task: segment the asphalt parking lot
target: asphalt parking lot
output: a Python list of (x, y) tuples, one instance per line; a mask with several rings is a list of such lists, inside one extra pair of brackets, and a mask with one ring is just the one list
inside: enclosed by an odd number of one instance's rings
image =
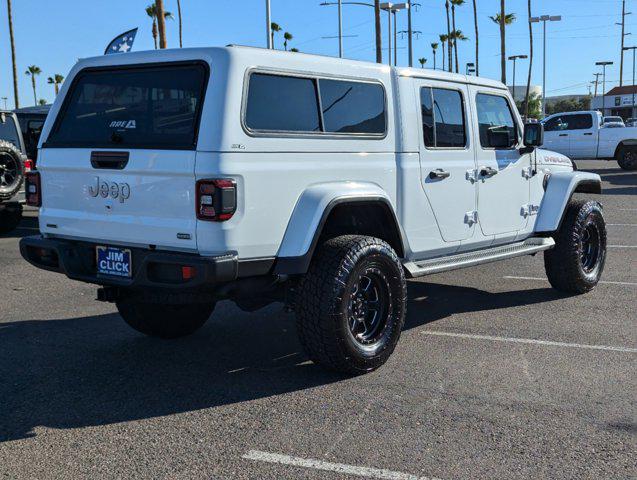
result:
[(581, 161), (578, 168), (600, 173), (604, 181), (604, 206), (610, 246), (602, 284), (588, 295), (571, 297), (553, 291), (545, 279), (541, 255), (411, 281), (406, 328), (396, 352), (385, 367), (364, 377), (346, 378), (320, 370), (305, 358), (296, 339), (293, 317), (278, 304), (249, 315), (227, 303), (219, 304), (210, 322), (194, 336), (176, 341), (160, 341), (144, 337), (125, 326), (112, 305), (94, 302), (95, 288), (33, 268), (20, 259), (18, 237), (37, 233), (37, 220), (31, 211), (18, 231), (0, 238), (0, 474), (7, 478), (102, 478), (107, 477), (257, 479), (419, 478), (458, 479), (489, 478), (637, 478), (637, 174), (620, 170), (614, 162)]

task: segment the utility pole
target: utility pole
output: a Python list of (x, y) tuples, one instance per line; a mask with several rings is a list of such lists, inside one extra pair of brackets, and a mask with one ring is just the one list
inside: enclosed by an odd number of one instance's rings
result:
[(602, 66), (603, 68), (602, 77), (603, 75), (603, 88), (602, 97), (603, 99), (602, 104), (603, 102), (602, 111), (602, 115), (606, 115), (605, 109), (606, 99), (606, 67), (614, 64), (614, 62), (608, 61), (602, 61), (600, 62), (596, 62), (597, 67), (598, 66)]
[(630, 34), (625, 32), (625, 19), (626, 15), (630, 15), (632, 13), (626, 11), (626, 0), (622, 0), (622, 19), (621, 23), (616, 24), (621, 26), (621, 52), (620, 69), (620, 73), (619, 86), (623, 86), (624, 59), (624, 55), (625, 37)]
[(155, 4), (157, 12), (157, 22), (159, 34), (160, 45), (160, 49), (167, 49), (166, 38), (165, 20), (164, 11), (163, 0), (156, 0)]
[(269, 49), (273, 49), (273, 46), (271, 30), (271, 7), (270, 0), (266, 0), (266, 28), (267, 44), (267, 48)]
[(408, 0), (407, 5), (408, 3), (408, 62), (408, 66), (413, 68), (413, 50), (412, 37), (413, 33), (412, 22), (412, 4), (411, 0)]
[(594, 74), (595, 78), (594, 84), (595, 86), (594, 93), (594, 97), (597, 98), (598, 94), (598, 90), (599, 78), (602, 74), (598, 72)]

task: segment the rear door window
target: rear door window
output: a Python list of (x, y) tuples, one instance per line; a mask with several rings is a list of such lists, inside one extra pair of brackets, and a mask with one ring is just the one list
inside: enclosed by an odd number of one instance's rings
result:
[(424, 87), (421, 91), (421, 113), (425, 146), (431, 148), (462, 148), (466, 146), (466, 126), (462, 93), (456, 90)]
[(206, 65), (198, 64), (176, 64), (159, 66), (87, 70), (80, 73), (73, 83), (46, 146), (187, 149), (195, 148), (201, 109), (208, 74)]

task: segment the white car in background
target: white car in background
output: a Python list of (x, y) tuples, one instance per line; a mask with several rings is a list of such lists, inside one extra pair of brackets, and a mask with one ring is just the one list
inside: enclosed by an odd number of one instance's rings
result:
[(621, 168), (627, 170), (637, 170), (637, 128), (632, 127), (620, 128), (608, 128), (600, 112), (594, 111), (580, 111), (578, 112), (556, 113), (543, 120), (545, 134), (544, 139), (545, 148), (565, 155), (572, 159), (615, 159)]
[(621, 117), (617, 116), (608, 116), (603, 118), (603, 122), (602, 127), (605, 128), (621, 128), (626, 127), (626, 125)]

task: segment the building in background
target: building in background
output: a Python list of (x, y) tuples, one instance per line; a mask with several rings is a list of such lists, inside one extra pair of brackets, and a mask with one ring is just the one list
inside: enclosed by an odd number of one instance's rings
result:
[(624, 119), (636, 117), (637, 109), (637, 86), (631, 85), (626, 85), (621, 87), (616, 87), (607, 92), (605, 96), (599, 96), (592, 99), (592, 108), (601, 112), (605, 116), (620, 116)]

